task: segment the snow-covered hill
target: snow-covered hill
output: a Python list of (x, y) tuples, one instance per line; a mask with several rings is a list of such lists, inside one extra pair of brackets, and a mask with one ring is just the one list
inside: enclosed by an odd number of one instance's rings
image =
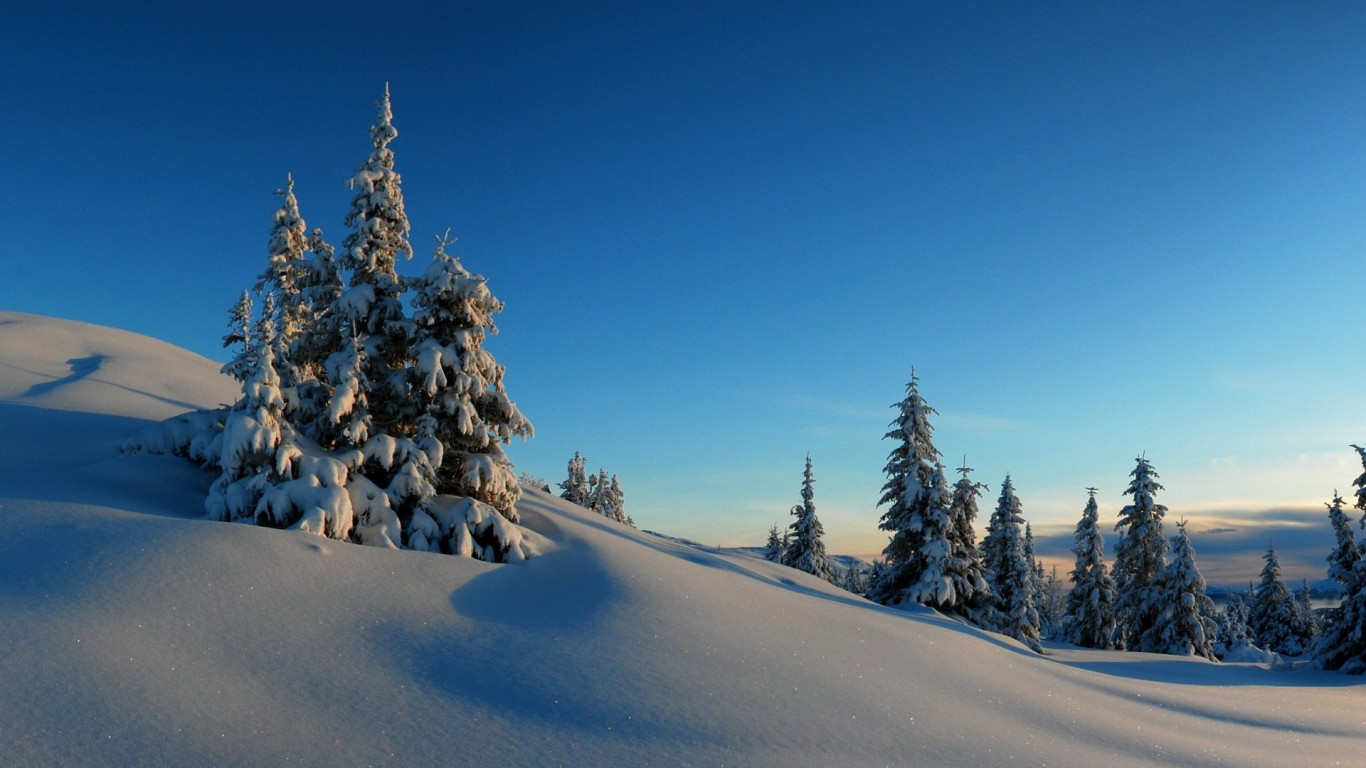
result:
[(649, 766), (1357, 765), (1366, 728), (1361, 680), (1334, 674), (1054, 647), (1045, 658), (925, 611), (890, 611), (747, 553), (723, 553), (625, 528), (540, 492), (528, 491), (520, 507), (524, 522), (545, 539), (544, 555), (526, 564), (498, 566), (450, 557), (354, 546), (309, 535), (197, 520), (209, 478), (175, 458), (117, 455), (119, 442), (149, 420), (234, 399), (234, 388), (209, 361), (141, 336), (65, 321), (0, 312), (0, 624), (0, 766), (229, 765)]

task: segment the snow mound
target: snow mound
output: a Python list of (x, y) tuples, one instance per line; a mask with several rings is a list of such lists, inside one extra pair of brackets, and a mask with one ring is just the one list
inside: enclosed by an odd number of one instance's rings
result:
[(177, 347), (138, 334), (90, 324), (0, 310), (0, 402), (156, 420), (170, 417), (188, 410), (234, 402), (238, 395), (236, 381), (219, 373), (219, 364)]
[[(176, 402), (213, 405), (225, 399), (207, 362), (148, 339), (59, 321), (8, 315), (0, 331), (0, 398), (13, 439), (0, 452), (0, 680), (0, 765), (89, 766), (217, 764), (221, 765), (682, 766), (1322, 765), (1359, 762), (1361, 678), (1311, 671), (1049, 646), (1043, 656), (923, 609), (883, 609), (803, 573), (739, 552), (723, 552), (630, 529), (542, 492), (526, 489), (519, 510), (542, 555), (517, 565), (355, 546), (311, 535), (189, 519), (182, 502), (197, 510), (208, 479), (176, 458), (117, 455), (117, 442)], [(187, 366), (179, 384), (161, 384), (159, 365)], [(66, 361), (99, 356), (82, 374)]]

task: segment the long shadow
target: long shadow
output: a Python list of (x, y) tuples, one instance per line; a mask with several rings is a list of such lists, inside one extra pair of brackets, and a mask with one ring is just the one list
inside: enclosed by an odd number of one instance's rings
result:
[(1188, 657), (1163, 657), (1152, 654), (1137, 654), (1132, 652), (1092, 650), (1099, 658), (1092, 660), (1057, 660), (1061, 665), (1110, 677), (1175, 685), (1210, 687), (1215, 686), (1230, 686), (1343, 688), (1366, 685), (1366, 678), (1333, 672), (1285, 666), (1266, 667), (1247, 664), (1221, 664), (1193, 660)]
[(107, 359), (106, 355), (97, 354), (88, 357), (80, 358), (73, 358), (66, 361), (72, 372), (68, 376), (50, 381), (32, 385), (22, 396), (27, 397), (34, 397), (44, 395), (67, 385), (89, 377), (99, 371), (103, 361)]

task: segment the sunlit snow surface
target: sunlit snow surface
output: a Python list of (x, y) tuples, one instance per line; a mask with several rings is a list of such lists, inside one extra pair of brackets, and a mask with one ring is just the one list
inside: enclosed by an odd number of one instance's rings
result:
[(1046, 658), (922, 610), (884, 610), (795, 571), (738, 552), (719, 552), (625, 528), (535, 491), (520, 506), (525, 524), (544, 538), (544, 556), (515, 567), (350, 545), (312, 536), (197, 520), (209, 477), (171, 457), (117, 455), (122, 440), (149, 420), (234, 400), (235, 389), (212, 362), (145, 337), (59, 320), (0, 312), (0, 680), (0, 765), (636, 766), (1359, 765), (1366, 750), (1366, 690), (1359, 679), (1336, 674), (1049, 646)]

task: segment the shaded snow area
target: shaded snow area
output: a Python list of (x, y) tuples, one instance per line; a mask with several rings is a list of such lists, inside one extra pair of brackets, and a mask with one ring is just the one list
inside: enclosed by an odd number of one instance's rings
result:
[(1366, 724), (1362, 679), (1332, 673), (1049, 646), (1045, 657), (923, 610), (887, 610), (745, 551), (720, 552), (633, 530), (539, 492), (527, 490), (518, 508), (544, 554), (524, 564), (493, 565), (464, 558), (357, 546), (313, 535), (201, 520), (209, 476), (172, 457), (119, 455), (119, 444), (139, 428), (191, 406), (217, 406), (236, 397), (215, 363), (143, 337), (64, 321), (0, 312), (0, 521), (0, 766), (360, 765), (635, 766), (1359, 765)]

